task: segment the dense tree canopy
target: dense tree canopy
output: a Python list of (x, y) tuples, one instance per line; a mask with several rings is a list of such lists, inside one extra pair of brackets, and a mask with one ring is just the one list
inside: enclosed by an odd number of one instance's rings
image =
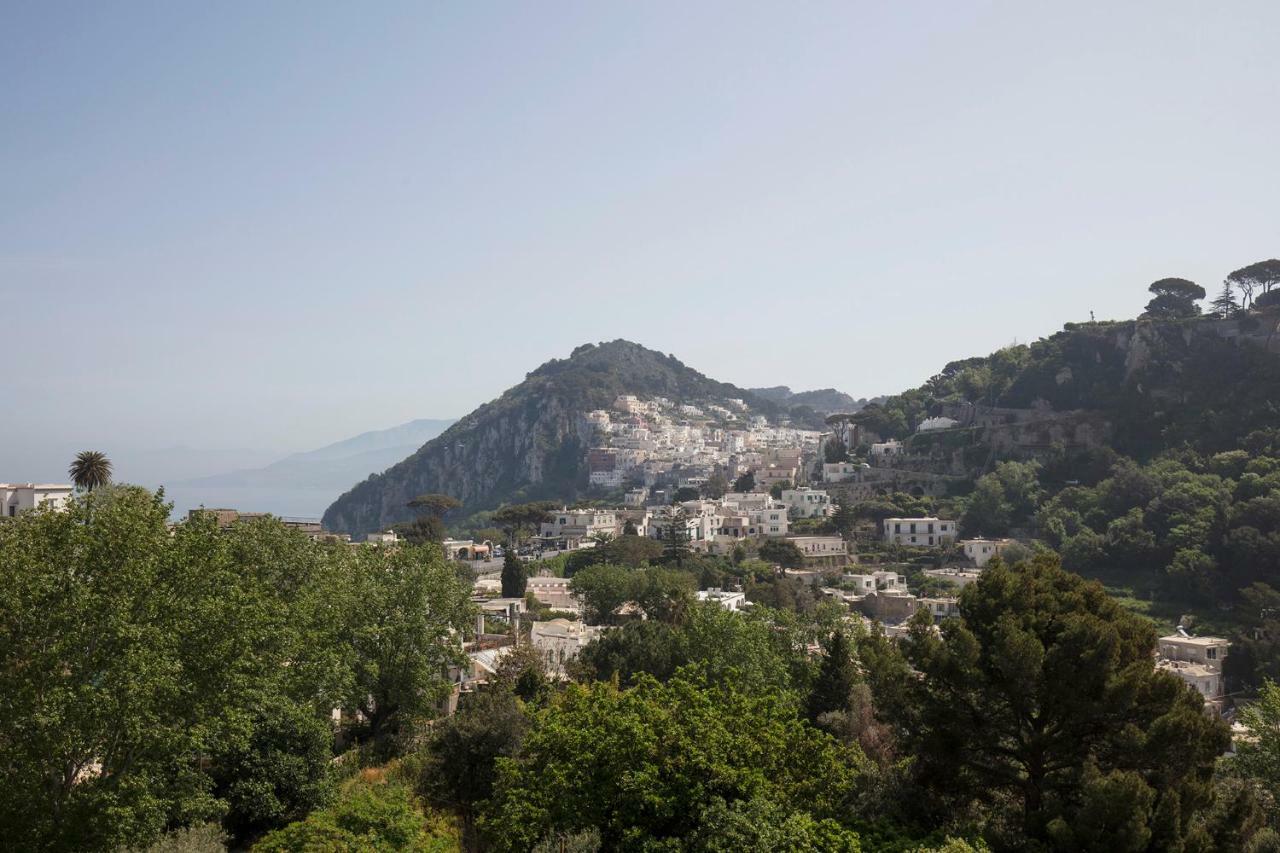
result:
[(1165, 278), (1152, 283), (1148, 289), (1154, 296), (1146, 306), (1144, 316), (1159, 319), (1181, 319), (1193, 317), (1199, 314), (1200, 310), (1196, 302), (1205, 298), (1206, 294), (1205, 289), (1188, 280), (1179, 278)]
[[(728, 820), (723, 809), (759, 798), (775, 803), (783, 817), (822, 826), (809, 831), (841, 835), (837, 821), (853, 809), (865, 760), (853, 747), (842, 747), (797, 719), (793, 708), (770, 695), (740, 692), (732, 686), (710, 686), (693, 671), (662, 684), (642, 676), (634, 687), (623, 691), (604, 683), (570, 688), (549, 708), (537, 714), (517, 758), (501, 760), (494, 797), (481, 821), (494, 850), (527, 850), (550, 833), (598, 830), (607, 849), (638, 848), (693, 839), (706, 819)], [(751, 726), (734, 725), (735, 720), (751, 720)]]
[(240, 523), (224, 531), (208, 513), (168, 528), (169, 507), (150, 492), (130, 487), (98, 487), (90, 498), (73, 500), (65, 512), (37, 511), (0, 525), (0, 824), (9, 843), (26, 850), (95, 850), (148, 845), (164, 828), (221, 819), (240, 839), (300, 817), (322, 800), (329, 783), (333, 708), (363, 709), (368, 721), (350, 735), (388, 737), (412, 717), (431, 714), (445, 684), (445, 666), (457, 653), (457, 633), (469, 624), (467, 591), (435, 551), (406, 547), (397, 551), (316, 544), (269, 518)]
[(1268, 293), (1280, 285), (1280, 260), (1270, 259), (1253, 263), (1234, 271), (1227, 276), (1227, 283), (1240, 288), (1244, 297), (1244, 306), (1248, 307), (1255, 302), (1255, 293)]
[(1209, 806), (1214, 762), (1230, 742), (1225, 724), (1202, 713), (1202, 698), (1174, 676), (1152, 669), (1155, 636), (1149, 623), (1122, 610), (1100, 585), (1063, 571), (1052, 557), (1042, 556), (1013, 568), (996, 563), (961, 595), (962, 621), (946, 622), (939, 637), (921, 623), (914, 628), (905, 656), (922, 677), (904, 685), (904, 707), (889, 709), (917, 760), (914, 771), (937, 817), (966, 810), (976, 803), (991, 812), (987, 833), (1004, 848), (1044, 842), (1065, 849), (1145, 850), (1180, 845), (1193, 829), (1195, 814)]

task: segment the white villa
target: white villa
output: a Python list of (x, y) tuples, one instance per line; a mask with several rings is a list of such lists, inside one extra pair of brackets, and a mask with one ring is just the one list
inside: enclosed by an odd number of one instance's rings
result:
[(786, 505), (789, 519), (822, 518), (830, 514), (832, 503), (830, 498), (825, 491), (817, 490), (807, 487), (802, 487), (788, 490), (782, 490), (780, 498), (782, 503)]
[(697, 600), (705, 602), (715, 602), (725, 609), (733, 612), (737, 612), (746, 609), (749, 605), (744, 592), (731, 592), (716, 588), (696, 592)]
[(1202, 695), (1211, 706), (1217, 708), (1225, 693), (1222, 671), (1222, 665), (1227, 655), (1230, 643), (1227, 639), (1216, 637), (1192, 637), (1179, 633), (1158, 639), (1158, 668), (1176, 675)]
[(56, 511), (64, 509), (74, 490), (73, 485), (27, 483), (21, 484), (0, 483), (0, 515), (7, 517), (15, 517), (22, 513), (45, 505)]
[(886, 518), (883, 523), (883, 540), (890, 544), (932, 547), (945, 545), (955, 541), (957, 533), (957, 522), (930, 517), (917, 518)]
[(982, 568), (993, 558), (1001, 553), (1007, 546), (1015, 541), (1007, 538), (995, 539), (976, 538), (963, 540), (959, 543), (967, 559), (972, 560), (977, 567)]
[(542, 657), (550, 673), (561, 677), (565, 676), (565, 665), (577, 657), (583, 648), (600, 634), (603, 629), (598, 626), (590, 626), (580, 622), (560, 618), (552, 620), (531, 623), (530, 642)]

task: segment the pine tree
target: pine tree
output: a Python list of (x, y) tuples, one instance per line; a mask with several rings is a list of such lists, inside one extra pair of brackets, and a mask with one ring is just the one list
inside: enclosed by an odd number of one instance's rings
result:
[(1230, 281), (1224, 281), (1222, 291), (1211, 303), (1214, 313), (1223, 318), (1232, 317), (1241, 307), (1234, 297), (1234, 289)]
[(842, 630), (837, 630), (826, 644), (825, 654), (819, 673), (808, 698), (807, 709), (809, 719), (816, 722), (821, 714), (843, 710), (847, 707), (852, 688), (859, 680), (858, 672), (853, 660), (851, 646), (847, 637)]
[(509, 549), (505, 553), (501, 577), (502, 597), (507, 598), (520, 598), (524, 597), (527, 584), (527, 576), (524, 564), (513, 550)]

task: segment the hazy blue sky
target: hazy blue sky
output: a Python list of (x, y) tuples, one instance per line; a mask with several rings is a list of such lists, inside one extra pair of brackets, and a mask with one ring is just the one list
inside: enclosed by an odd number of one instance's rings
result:
[(0, 3), (0, 313), (3, 335), (1, 479), (49, 445), (304, 448), (415, 418), (461, 415), (580, 342), (625, 337), (668, 352), (714, 377), (744, 385), (835, 386), (861, 397), (915, 386), (947, 361), (1052, 333), (1063, 321), (1136, 315), (1154, 278), (1185, 275), (1213, 290), (1231, 268), (1280, 253), (1280, 3), (674, 3)]

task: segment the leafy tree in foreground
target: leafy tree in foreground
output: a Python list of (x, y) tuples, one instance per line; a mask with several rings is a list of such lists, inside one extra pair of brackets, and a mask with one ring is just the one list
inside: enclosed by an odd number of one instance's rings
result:
[(1260, 785), (1263, 790), (1269, 792), (1272, 820), (1280, 823), (1280, 803), (1276, 802), (1280, 794), (1280, 685), (1273, 681), (1267, 680), (1260, 691), (1257, 701), (1246, 706), (1240, 711), (1239, 720), (1249, 730), (1251, 737), (1240, 741), (1236, 755), (1230, 762), (1232, 769)]
[(212, 756), (211, 776), (215, 783), (214, 793), (229, 804), (229, 811), (224, 823), (235, 838), (248, 839), (279, 826), (305, 818), (310, 811), (324, 804), (330, 792), (333, 737), (329, 721), (308, 709), (282, 703), (278, 707), (261, 710), (240, 732), (232, 731)]
[(683, 666), (696, 663), (705, 677), (715, 684), (733, 684), (743, 690), (781, 694), (790, 690), (797, 672), (802, 672), (807, 663), (802, 643), (765, 613), (732, 613), (711, 602), (692, 605), (684, 622), (679, 627), (651, 620), (631, 622), (601, 636), (582, 651), (576, 668), (584, 680), (610, 681), (616, 677), (622, 686), (631, 686), (644, 675), (666, 682)]
[(931, 796), (935, 821), (985, 806), (991, 839), (1002, 847), (1047, 843), (1063, 849), (1145, 850), (1178, 848), (1191, 831), (1197, 814), (1210, 804), (1214, 761), (1230, 743), (1226, 725), (1202, 712), (1203, 699), (1177, 678), (1153, 668), (1154, 631), (1148, 622), (1123, 610), (1099, 585), (1063, 571), (1053, 555), (1041, 555), (1012, 569), (996, 561), (960, 596), (963, 619), (946, 622), (939, 637), (922, 623), (914, 624), (906, 655), (922, 676), (902, 690), (909, 707), (902, 710), (919, 783)]
[(151, 841), (177, 813), (199, 822), (220, 817), (221, 808), (206, 792), (198, 773), (181, 765), (202, 743), (183, 711), (188, 688), (182, 683), (181, 637), (188, 632), (184, 608), (169, 605), (180, 590), (182, 568), (167, 561), (167, 507), (143, 490), (111, 488), (96, 494), (92, 516), (87, 501), (73, 500), (61, 514), (41, 510), (0, 526), (0, 781), (0, 821), (7, 845), (26, 850), (98, 850)]
[(362, 712), (365, 722), (363, 735), (384, 747), (418, 720), (434, 715), (437, 706), (451, 688), (446, 676), (448, 666), (461, 660), (460, 636), (469, 625), (472, 612), (469, 588), (460, 581), (437, 548), (429, 547), (406, 547), (390, 551), (366, 548), (347, 552), (346, 575), (349, 583), (348, 620), (341, 639), (355, 652), (355, 679), (350, 702)]
[(92, 501), (73, 499), (65, 512), (38, 511), (0, 526), (0, 733), (0, 821), (7, 842), (20, 849), (81, 851), (148, 845), (162, 829), (222, 818), (241, 838), (299, 816), (325, 796), (332, 737), (326, 715), (353, 692), (356, 655), (339, 639), (350, 611), (344, 549), (330, 550), (268, 518), (221, 530), (207, 513), (168, 529), (169, 506), (144, 489), (116, 486), (96, 489)]
[(466, 835), (473, 838), (475, 810), (492, 795), (498, 758), (515, 756), (528, 726), (528, 719), (515, 695), (509, 689), (495, 688), (480, 691), (466, 697), (458, 713), (434, 727), (428, 745), (420, 757), (417, 786), (420, 792), (439, 807), (456, 810), (462, 819)]
[[(747, 694), (730, 687), (707, 687), (694, 676), (679, 676), (664, 686), (644, 677), (630, 691), (599, 683), (587, 688), (572, 686), (536, 717), (517, 758), (500, 760), (494, 796), (481, 819), (481, 830), (496, 851), (528, 850), (550, 834), (599, 830), (604, 849), (681, 848), (683, 839), (693, 840), (713, 813), (718, 823), (731, 820), (722, 810), (759, 797), (776, 805), (780, 815), (795, 816), (806, 825), (848, 815), (866, 762), (856, 749), (842, 747), (796, 718), (793, 707), (769, 694)], [(823, 830), (837, 831), (834, 824), (823, 824)]]
[(732, 488), (734, 492), (743, 493), (748, 493), (754, 491), (756, 485), (754, 472), (748, 471), (736, 478), (733, 484)]

